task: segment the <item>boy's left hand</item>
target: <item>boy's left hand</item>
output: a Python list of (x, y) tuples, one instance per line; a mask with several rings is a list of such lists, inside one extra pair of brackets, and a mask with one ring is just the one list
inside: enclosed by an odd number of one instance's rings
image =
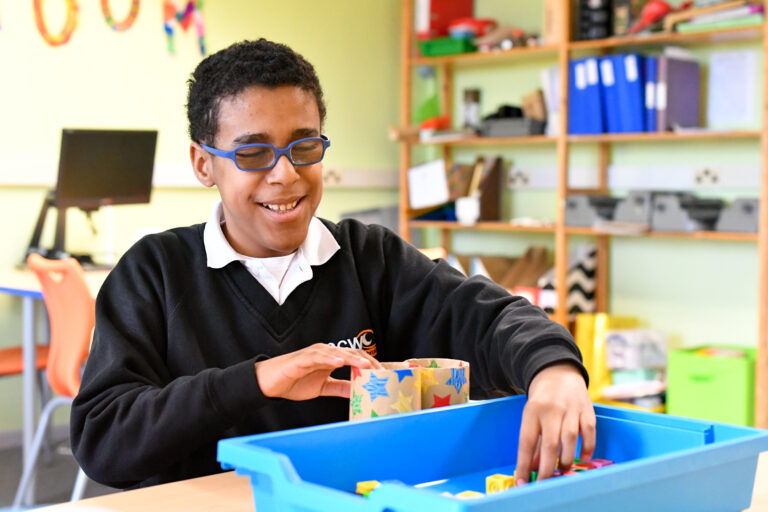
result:
[(595, 446), (595, 414), (583, 376), (575, 366), (568, 363), (562, 363), (547, 367), (536, 374), (528, 388), (528, 400), (523, 412), (519, 442), (517, 466), (517, 484), (521, 485), (527, 482), (531, 469), (538, 469), (537, 480), (552, 477), (559, 455), (559, 469), (565, 472), (573, 463), (578, 435), (582, 435), (582, 443), (579, 458), (585, 461), (591, 459)]

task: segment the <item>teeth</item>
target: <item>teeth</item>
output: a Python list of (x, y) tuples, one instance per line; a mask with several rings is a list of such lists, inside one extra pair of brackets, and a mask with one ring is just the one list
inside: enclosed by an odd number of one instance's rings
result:
[(267, 204), (265, 203), (262, 205), (273, 211), (282, 212), (290, 211), (295, 208), (298, 202), (299, 201), (295, 201), (288, 204)]

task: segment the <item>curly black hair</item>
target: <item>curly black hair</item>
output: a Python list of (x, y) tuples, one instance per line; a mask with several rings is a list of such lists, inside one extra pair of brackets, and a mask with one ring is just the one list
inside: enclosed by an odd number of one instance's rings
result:
[(187, 115), (189, 124), (189, 135), (192, 141), (209, 145), (213, 145), (217, 130), (219, 106), (223, 99), (234, 96), (251, 86), (261, 86), (273, 88), (285, 85), (297, 86), (313, 94), (319, 110), (321, 126), (325, 118), (326, 110), (319, 80), (313, 67), (307, 60), (287, 46), (261, 38), (255, 41), (243, 41), (234, 44), (209, 56), (200, 62), (188, 81)]

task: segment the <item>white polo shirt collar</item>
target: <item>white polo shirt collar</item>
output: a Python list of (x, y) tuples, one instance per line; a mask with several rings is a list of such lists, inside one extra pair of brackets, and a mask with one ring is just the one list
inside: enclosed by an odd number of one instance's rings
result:
[[(283, 304), (292, 291), (313, 277), (312, 266), (319, 266), (326, 262), (341, 248), (327, 227), (316, 216), (311, 219), (306, 239), (290, 258), (284, 257), (282, 263), (275, 258), (256, 258), (243, 255), (234, 250), (225, 237), (221, 227), (224, 220), (222, 205), (220, 199), (213, 207), (204, 229), (204, 242), (208, 268), (222, 268), (233, 261), (239, 261), (279, 304)], [(277, 276), (271, 272), (278, 272)]]

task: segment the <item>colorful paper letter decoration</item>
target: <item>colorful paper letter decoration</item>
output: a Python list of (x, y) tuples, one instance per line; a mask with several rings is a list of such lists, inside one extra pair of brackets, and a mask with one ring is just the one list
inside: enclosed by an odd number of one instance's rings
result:
[(125, 31), (133, 25), (137, 18), (140, 4), (140, 0), (131, 0), (131, 6), (128, 15), (120, 22), (115, 21), (110, 8), (110, 0), (101, 0), (101, 6), (103, 15), (108, 25), (115, 31)]
[(78, 6), (75, 0), (65, 0), (67, 5), (67, 12), (64, 27), (60, 34), (54, 35), (49, 33), (45, 22), (42, 10), (43, 0), (34, 0), (33, 4), (35, 21), (38, 31), (46, 42), (51, 46), (59, 46), (67, 43), (70, 39), (77, 25), (78, 17)]
[(164, 29), (166, 33), (168, 49), (169, 53), (175, 54), (174, 29), (175, 25), (181, 25), (182, 30), (186, 32), (193, 20), (194, 22), (198, 38), (198, 44), (201, 55), (206, 55), (205, 44), (205, 29), (202, 10), (202, 0), (188, 0), (184, 9), (179, 10), (174, 0), (164, 0), (163, 6), (164, 12)]

